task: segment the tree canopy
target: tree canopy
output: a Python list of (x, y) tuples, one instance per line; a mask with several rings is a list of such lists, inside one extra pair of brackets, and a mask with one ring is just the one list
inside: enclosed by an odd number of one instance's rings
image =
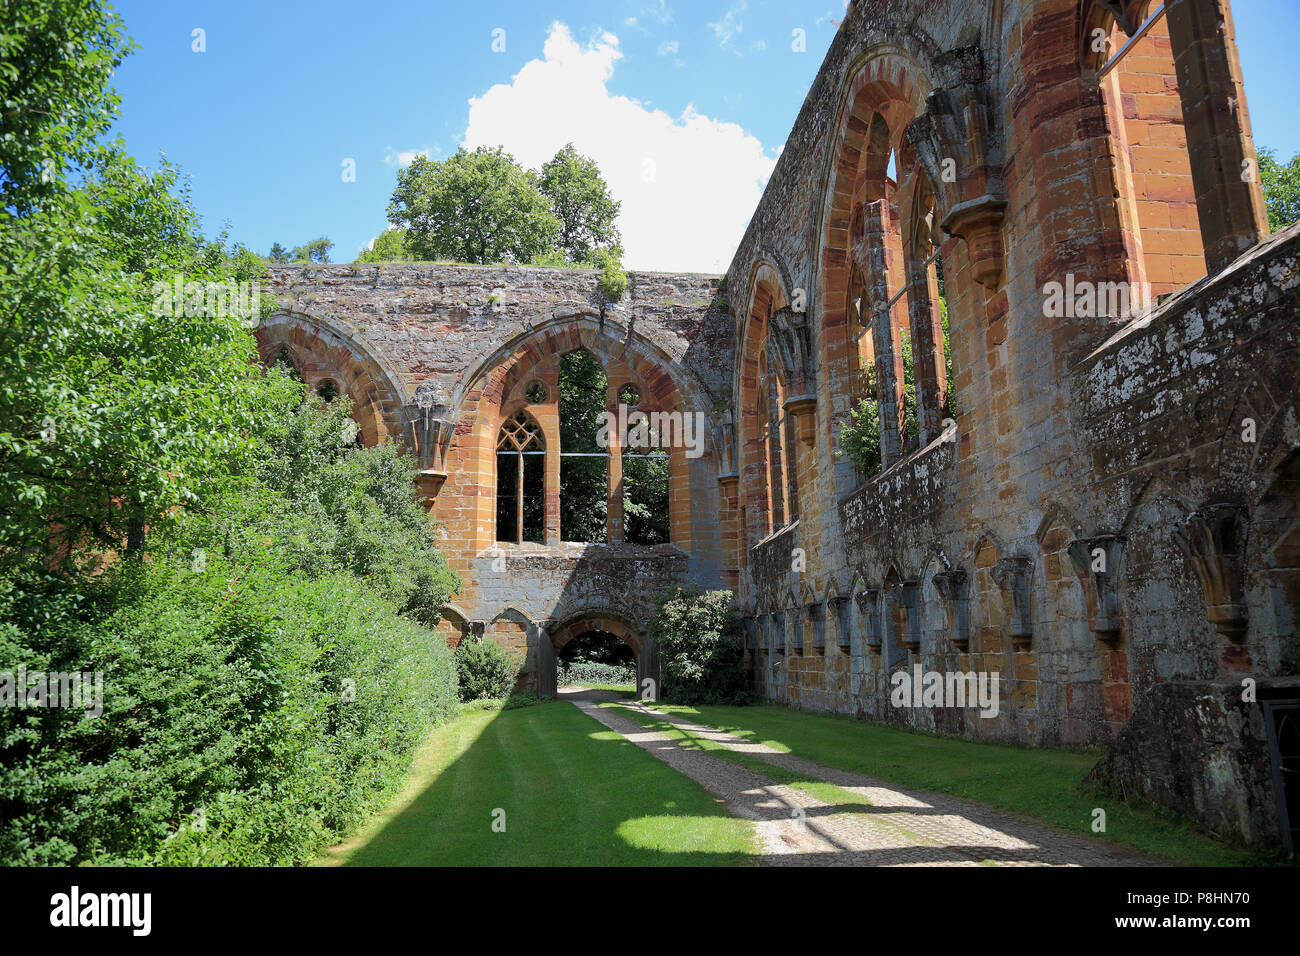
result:
[(1270, 229), (1275, 232), (1297, 221), (1300, 217), (1300, 154), (1293, 156), (1289, 163), (1281, 164), (1272, 149), (1259, 150), (1258, 163)]
[(390, 223), (407, 229), (406, 246), (420, 260), (446, 259), (479, 264), (503, 261), (530, 262), (554, 247), (560, 224), (538, 188), (536, 173), (522, 169), (502, 147), (481, 147), (469, 152), (462, 147), (450, 158), (439, 162), (420, 155), (398, 173), (398, 182), (387, 211)]
[(620, 209), (593, 160), (580, 155), (569, 143), (538, 171), (524, 169), (503, 147), (461, 148), (447, 160), (435, 161), (421, 155), (398, 173), (398, 183), (388, 207), (388, 218), (399, 234), (395, 237), (381, 236), (385, 247), (368, 250), (358, 261), (392, 261), (404, 257), (485, 264), (504, 261), (531, 264), (583, 265), (601, 267), (623, 254), (614, 222)]
[(570, 142), (540, 169), (539, 188), (550, 201), (552, 210), (560, 221), (558, 247), (570, 261), (577, 263), (591, 262), (597, 249), (619, 247), (619, 234), (615, 224), (621, 205), (612, 195), (595, 162), (577, 152)]

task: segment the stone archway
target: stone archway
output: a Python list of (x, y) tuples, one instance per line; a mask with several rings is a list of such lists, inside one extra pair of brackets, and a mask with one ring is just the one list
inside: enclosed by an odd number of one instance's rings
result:
[[(648, 690), (650, 699), (658, 698), (660, 678), (658, 654), (653, 641), (619, 616), (605, 611), (581, 612), (553, 626), (540, 628), (538, 636), (537, 675), (538, 696), (543, 697), (555, 697), (557, 692), (557, 653), (573, 638), (591, 631), (601, 631), (617, 637), (632, 649), (636, 660), (636, 684), (638, 696), (644, 696)], [(652, 682), (647, 688), (646, 680)]]

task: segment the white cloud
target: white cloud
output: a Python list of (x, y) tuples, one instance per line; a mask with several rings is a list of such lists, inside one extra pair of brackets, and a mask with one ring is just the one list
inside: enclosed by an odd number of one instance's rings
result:
[(386, 148), (383, 161), (385, 165), (401, 167), (407, 166), (418, 156), (430, 157), (432, 151), (431, 147), (399, 151), (395, 151), (391, 146)]
[(678, 118), (628, 97), (611, 94), (607, 85), (622, 54), (617, 36), (606, 32), (585, 46), (575, 41), (566, 25), (556, 23), (551, 26), (541, 58), (528, 61), (508, 85), (499, 83), (471, 101), (464, 144), (468, 149), (501, 143), (525, 167), (537, 168), (568, 142), (597, 162), (622, 210), (619, 221), (627, 267), (647, 270), (719, 272), (726, 268), (776, 162), (764, 154), (762, 144), (738, 125), (703, 115), (689, 105)]
[(728, 9), (720, 21), (707, 24), (714, 32), (721, 47), (725, 48), (729, 46), (736, 35), (743, 32), (743, 24), (740, 17), (747, 8), (748, 0), (736, 0)]
[(666, 0), (651, 0), (651, 2), (644, 4), (641, 9), (642, 15), (660, 24), (668, 24), (674, 22), (673, 14), (667, 9)]
[(674, 40), (661, 43), (659, 46), (657, 52), (659, 56), (675, 55), (679, 50), (679, 41)]

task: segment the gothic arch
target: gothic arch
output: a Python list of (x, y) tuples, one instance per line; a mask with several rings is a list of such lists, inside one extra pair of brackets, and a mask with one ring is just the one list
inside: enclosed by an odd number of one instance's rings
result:
[(764, 444), (765, 423), (762, 419), (762, 410), (771, 411), (766, 393), (766, 375), (771, 373), (766, 366), (765, 356), (771, 329), (769, 317), (789, 303), (788, 292), (777, 265), (761, 259), (752, 269), (740, 328), (741, 346), (737, 359), (736, 384), (736, 404), (738, 415), (736, 430), (740, 464), (740, 491), (745, 510), (747, 528), (740, 528), (740, 567), (744, 568), (748, 549), (778, 527), (769, 527), (776, 523), (775, 512), (784, 511), (775, 507), (768, 457)]
[(287, 348), (294, 359), (300, 375), (312, 390), (326, 379), (333, 381), (353, 402), (353, 418), (359, 423), (361, 441), (368, 446), (402, 437), (401, 409), (407, 393), (406, 380), (377, 350), (372, 350), (344, 326), (327, 319), (301, 312), (281, 309), (260, 324), (255, 333), (260, 361), (268, 366), (274, 363), (281, 348)]
[[(557, 377), (560, 358), (579, 349), (589, 351), (604, 368), (614, 408), (621, 385), (634, 380), (642, 394), (637, 410), (694, 415), (694, 424), (711, 422), (713, 401), (704, 385), (662, 345), (640, 335), (609, 316), (602, 317), (590, 309), (555, 315), (522, 330), (472, 366), (453, 387), (450, 413), (456, 421), (454, 453), (462, 469), (481, 474), (481, 489), (467, 505), (475, 516), (474, 527), (484, 530), (493, 519), (496, 466), (495, 440), (502, 421), (529, 403), (523, 390), (535, 377), (545, 380), (551, 392), (544, 405), (529, 409), (543, 430), (548, 448), (560, 452)], [(719, 491), (710, 471), (715, 447), (707, 433), (691, 436), (702, 444), (699, 457), (692, 458), (679, 442), (669, 447), (669, 505), (672, 543), (687, 551), (693, 550), (692, 502)], [(558, 498), (560, 491), (558, 460), (547, 454), (545, 543), (558, 544), (564, 529), (559, 526)], [(610, 535), (621, 535), (623, 528), (611, 503)], [(610, 471), (611, 487), (618, 487), (618, 475)], [(611, 459), (611, 469), (622, 466)]]

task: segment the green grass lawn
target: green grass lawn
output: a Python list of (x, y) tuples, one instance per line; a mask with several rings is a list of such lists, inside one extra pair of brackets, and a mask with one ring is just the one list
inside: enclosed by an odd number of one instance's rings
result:
[[(1085, 791), (1080, 783), (1100, 756), (1099, 752), (1029, 748), (969, 741), (888, 727), (843, 716), (800, 712), (769, 705), (749, 707), (708, 706), (686, 707), (656, 703), (657, 708), (828, 766), (872, 776), (909, 788), (941, 792), (1024, 815), (1063, 829), (1131, 846), (1174, 863), (1193, 865), (1257, 865), (1281, 862), (1280, 854), (1266, 854), (1220, 843), (1170, 813), (1147, 805), (1127, 804), (1112, 797)], [(1092, 809), (1100, 807), (1106, 811), (1106, 833), (1092, 834)]]
[[(404, 791), (358, 835), (327, 852), (320, 863), (338, 865), (729, 865), (747, 862), (756, 849), (752, 824), (729, 815), (720, 802), (698, 785), (604, 727), (567, 702), (552, 702), (511, 710), (472, 709), (432, 731), (416, 756)], [(493, 832), (494, 810), (504, 810), (505, 832)]]

